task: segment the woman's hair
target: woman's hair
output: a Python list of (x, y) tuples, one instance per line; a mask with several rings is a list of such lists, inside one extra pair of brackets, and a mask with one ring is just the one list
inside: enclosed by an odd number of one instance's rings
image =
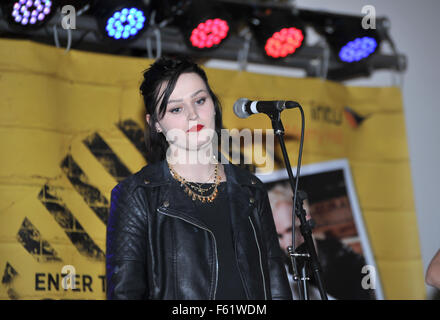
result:
[(290, 204), (293, 204), (293, 193), (288, 182), (283, 182), (285, 183), (278, 183), (268, 191), (268, 196), (272, 211), (274, 212), (279, 202), (286, 202)]
[[(164, 116), (170, 95), (172, 94), (179, 76), (185, 73), (195, 73), (200, 76), (203, 80), (213, 101), (215, 110), (215, 129), (218, 139), (218, 147), (221, 143), (220, 136), (222, 125), (222, 119), (221, 106), (219, 100), (210, 88), (206, 74), (199, 66), (188, 58), (180, 56), (181, 57), (162, 57), (157, 60), (143, 73), (144, 79), (140, 87), (140, 90), (143, 97), (146, 113), (150, 115), (150, 124), (146, 123), (145, 132), (146, 156), (148, 164), (160, 161), (166, 158), (166, 152), (169, 145), (163, 132), (157, 132), (155, 124)], [(160, 95), (161, 85), (166, 81), (166, 87)]]

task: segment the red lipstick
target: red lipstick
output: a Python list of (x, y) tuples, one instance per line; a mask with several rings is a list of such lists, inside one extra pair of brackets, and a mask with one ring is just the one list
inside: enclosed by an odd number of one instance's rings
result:
[(187, 132), (192, 132), (197, 131), (197, 132), (201, 130), (204, 126), (200, 124), (199, 124), (196, 126), (191, 127), (188, 131), (187, 129)]

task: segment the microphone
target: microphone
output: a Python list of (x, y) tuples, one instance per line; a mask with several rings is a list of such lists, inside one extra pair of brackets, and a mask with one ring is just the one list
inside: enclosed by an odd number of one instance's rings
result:
[(252, 101), (248, 99), (244, 98), (240, 98), (234, 103), (233, 108), (235, 115), (240, 118), (246, 118), (253, 114), (261, 113), (270, 114), (276, 111), (281, 111), (285, 109), (289, 109), (299, 107), (299, 103), (292, 101), (282, 101), (284, 100), (276, 101)]

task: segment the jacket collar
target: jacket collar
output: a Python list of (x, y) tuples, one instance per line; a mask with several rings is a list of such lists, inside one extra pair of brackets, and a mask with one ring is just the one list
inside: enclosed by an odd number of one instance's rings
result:
[[(149, 164), (142, 168), (138, 177), (138, 184), (149, 187), (152, 187), (169, 184), (174, 180), (169, 170), (166, 160), (165, 159), (155, 163)], [(243, 186), (259, 187), (263, 187), (262, 183), (256, 177), (246, 170), (234, 165), (221, 154), (221, 162), (223, 163), (227, 182)]]

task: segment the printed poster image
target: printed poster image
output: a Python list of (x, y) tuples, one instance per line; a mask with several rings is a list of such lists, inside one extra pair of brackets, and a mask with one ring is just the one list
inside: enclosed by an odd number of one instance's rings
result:
[[(313, 219), (315, 225), (312, 230), (313, 240), (322, 269), (324, 284), (329, 299), (360, 300), (383, 299), (383, 293), (378, 273), (357, 199), (347, 159), (338, 160), (307, 165), (301, 167), (298, 189), (307, 193), (307, 199), (302, 204), (307, 213), (306, 220)], [(286, 169), (281, 169), (268, 174), (257, 175), (266, 186), (273, 215), (281, 247), (285, 255), (286, 268), (290, 284), (293, 291), (294, 299), (298, 299), (298, 282), (293, 280), (293, 269), (287, 251), (287, 247), (292, 245), (292, 224), (293, 194)], [(311, 268), (306, 268), (306, 274), (310, 279), (308, 286), (309, 300), (321, 300)], [(295, 247), (297, 253), (306, 253), (307, 250), (299, 228), (299, 220), (296, 216), (295, 229)], [(298, 272), (300, 273), (304, 263), (302, 259), (297, 259)], [(292, 172), (296, 178), (296, 166)]]

